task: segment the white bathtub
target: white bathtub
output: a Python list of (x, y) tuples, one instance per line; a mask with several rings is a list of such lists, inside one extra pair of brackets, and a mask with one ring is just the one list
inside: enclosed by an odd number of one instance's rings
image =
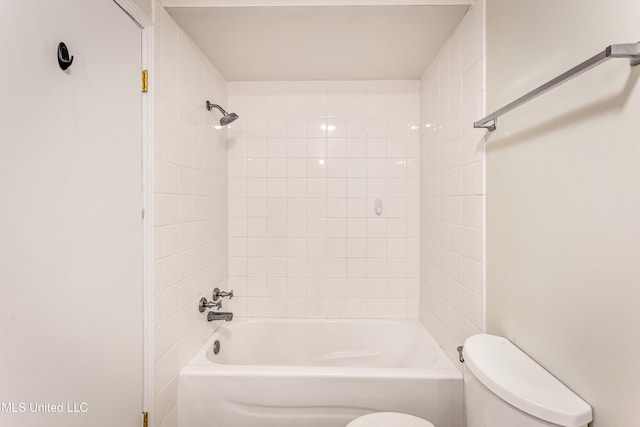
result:
[[(180, 372), (178, 398), (178, 427), (343, 427), (353, 418), (373, 411), (396, 411), (412, 414), (430, 420), (437, 427), (462, 427), (462, 376), (445, 355), (425, 328), (415, 321), (363, 320), (238, 319), (222, 326)], [(213, 345), (216, 340), (220, 342), (220, 353), (214, 356)]]

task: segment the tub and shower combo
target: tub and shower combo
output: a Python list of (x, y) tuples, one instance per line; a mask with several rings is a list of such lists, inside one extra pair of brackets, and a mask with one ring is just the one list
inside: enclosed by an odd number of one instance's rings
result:
[(439, 427), (462, 427), (463, 377), (424, 327), (416, 321), (374, 320), (238, 319), (221, 326), (180, 373), (178, 405), (179, 426), (218, 427), (343, 427), (352, 419), (370, 412), (381, 411), (403, 412), (427, 419)]

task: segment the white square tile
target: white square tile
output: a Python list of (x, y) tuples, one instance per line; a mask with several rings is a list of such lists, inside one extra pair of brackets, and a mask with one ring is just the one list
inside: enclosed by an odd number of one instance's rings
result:
[(228, 146), (228, 150), (227, 152), (229, 157), (238, 158), (246, 158), (248, 151), (248, 143), (247, 139), (239, 137), (233, 138), (228, 138), (227, 142)]
[(307, 238), (287, 238), (287, 252), (289, 257), (303, 257), (303, 258), (307, 256)]
[(380, 218), (370, 218), (366, 220), (367, 237), (374, 237), (387, 238), (387, 220)]
[(287, 121), (287, 137), (292, 138), (305, 138), (307, 135), (307, 124), (306, 119), (302, 118), (289, 118)]
[(353, 198), (347, 198), (347, 210), (346, 215), (347, 213), (348, 218), (363, 218), (367, 216), (366, 202), (366, 198)]
[(297, 138), (291, 138), (287, 139), (287, 155), (291, 161), (292, 158), (307, 158), (307, 142), (305, 138)]
[(484, 197), (480, 196), (465, 196), (463, 199), (463, 225), (470, 227), (480, 228), (484, 228)]
[(276, 237), (268, 237), (267, 242), (268, 247), (267, 249), (269, 256), (278, 257), (286, 257), (288, 254), (287, 249), (288, 238)]
[(326, 237), (333, 238), (345, 238), (347, 235), (347, 222), (346, 218), (327, 218), (326, 223)]
[[(367, 180), (367, 190), (366, 195), (369, 197), (373, 197), (377, 198), (379, 197), (383, 197), (387, 195), (387, 179), (383, 178), (373, 178), (369, 177)], [(398, 194), (396, 193), (389, 193), (392, 194)]]
[(247, 162), (247, 177), (256, 177), (265, 178), (267, 175), (267, 160), (264, 158), (249, 158)]
[(379, 117), (372, 117), (368, 118), (366, 122), (367, 134), (367, 138), (383, 138), (387, 137), (387, 123), (385, 118), (383, 116)]
[[(348, 258), (346, 266), (348, 278), (362, 278), (366, 277), (367, 267), (367, 258)], [(349, 280), (349, 286), (350, 290), (349, 297), (361, 297), (365, 295), (365, 288), (364, 281), (359, 281)], [(358, 284), (360, 286), (354, 286)]]
[(367, 248), (366, 253), (367, 257), (372, 258), (383, 258), (387, 257), (387, 239), (379, 238), (370, 238), (366, 240)]
[(367, 111), (367, 101), (366, 96), (359, 94), (349, 94), (347, 101), (347, 118), (366, 117)]
[(271, 297), (285, 297), (287, 294), (287, 279), (284, 277), (267, 277), (266, 287), (267, 295)]
[(347, 178), (328, 178), (326, 182), (327, 184), (327, 197), (346, 197), (347, 193)]
[(348, 138), (363, 138), (367, 136), (367, 123), (365, 118), (361, 116), (357, 115), (351, 115), (346, 122), (347, 130), (347, 134)]
[(387, 104), (386, 89), (382, 89), (378, 92), (371, 93), (368, 88), (367, 107), (367, 117), (383, 117), (387, 116)]
[(305, 197), (307, 194), (307, 178), (288, 178), (287, 181), (287, 196), (296, 198), (301, 197)]
[(351, 258), (365, 258), (367, 255), (367, 238), (347, 238), (347, 256)]
[(267, 138), (280, 138), (287, 137), (287, 119), (281, 118), (270, 118), (267, 123)]
[(307, 222), (307, 235), (310, 237), (327, 237), (327, 225), (328, 221), (325, 214), (325, 217), (321, 217), (309, 218)]
[(366, 309), (366, 304), (365, 300), (361, 299), (357, 299), (349, 298), (347, 301), (347, 318), (363, 318), (367, 316)]
[(367, 158), (385, 158), (387, 155), (387, 143), (386, 139), (380, 138), (368, 138), (367, 141)]
[(347, 200), (344, 198), (327, 198), (327, 217), (342, 218), (347, 215)]
[(267, 260), (267, 274), (268, 278), (277, 277), (286, 277), (288, 269), (287, 266), (287, 257), (268, 257)]
[(327, 119), (321, 118), (309, 118), (307, 121), (307, 137), (311, 137), (315, 138), (322, 137), (327, 137)]
[(408, 139), (404, 138), (389, 138), (387, 141), (387, 153), (389, 157), (396, 158), (406, 158), (408, 155)]
[(349, 178), (347, 181), (347, 196), (350, 198), (362, 198), (366, 196), (367, 192), (367, 180), (364, 178)]
[(385, 162), (387, 162), (387, 168), (386, 172), (388, 177), (397, 178), (402, 178), (407, 177), (408, 173), (408, 164), (407, 160), (401, 159), (389, 159)]
[[(340, 238), (327, 238), (327, 254), (330, 256), (339, 260), (346, 258), (347, 252), (347, 240), (344, 236)], [(336, 277), (344, 277), (345, 272), (341, 272), (343, 273)]]
[(271, 178), (283, 178), (287, 176), (287, 163), (286, 159), (271, 158), (267, 160), (267, 176)]
[(347, 156), (347, 139), (343, 138), (332, 138), (327, 140), (327, 157), (334, 158), (343, 158)]
[(267, 130), (268, 128), (267, 123), (267, 119), (263, 117), (248, 117), (246, 121), (246, 136), (248, 139), (261, 138), (265, 138), (267, 135)]
[(307, 173), (309, 177), (322, 178), (327, 176), (327, 165), (328, 161), (324, 158), (309, 158), (307, 161)]
[(327, 180), (324, 178), (307, 178), (307, 197), (327, 197)]
[(307, 177), (307, 160), (304, 158), (289, 158), (287, 161), (287, 171), (288, 177), (298, 178)]
[(267, 218), (267, 235), (270, 237), (287, 237), (287, 220), (284, 218)]
[(327, 219), (327, 198), (308, 198), (307, 201), (307, 218), (320, 218)]
[(388, 317), (386, 301), (384, 299), (380, 299), (366, 298), (366, 316), (369, 318), (384, 318)]
[(307, 206), (305, 198), (297, 198), (291, 197), (287, 199), (287, 214), (289, 218), (305, 218), (307, 215)]
[(307, 113), (308, 117), (316, 117), (323, 118), (328, 116), (329, 111), (328, 100), (324, 94), (309, 95), (306, 100), (306, 105)]
[(248, 236), (257, 237), (267, 237), (267, 222), (266, 218), (247, 218), (247, 230)]
[(408, 95), (405, 89), (404, 93), (397, 93), (389, 94), (386, 101), (387, 109), (387, 115), (391, 117), (408, 117)]
[(327, 108), (327, 117), (347, 117), (347, 96), (329, 96), (326, 98)]
[(367, 160), (367, 176), (370, 178), (383, 178), (387, 177), (387, 165), (388, 161), (384, 159), (378, 158), (371, 158)]
[(267, 178), (267, 195), (269, 199), (274, 198), (281, 198), (287, 196), (287, 178)]
[(228, 256), (243, 257), (247, 256), (247, 245), (246, 238), (230, 237), (228, 240)]
[(351, 158), (347, 160), (347, 177), (365, 177), (367, 174), (367, 164), (365, 159), (355, 158)]
[(307, 236), (307, 221), (306, 217), (304, 218), (289, 218), (287, 221), (287, 236), (290, 237), (303, 238)]
[[(307, 277), (307, 258), (289, 258), (287, 265), (287, 274), (289, 277), (298, 278)], [(288, 291), (293, 290), (293, 286), (289, 286)], [(296, 282), (290, 281), (289, 284), (292, 285)]]
[(326, 135), (329, 139), (336, 138), (343, 138), (347, 136), (347, 119), (340, 117), (332, 117), (327, 119), (326, 124)]
[(228, 169), (230, 178), (237, 177), (247, 177), (247, 158), (233, 158), (229, 157), (227, 161), (228, 161)]
[(323, 138), (308, 138), (307, 141), (307, 157), (314, 158), (327, 158), (327, 140)]
[(356, 137), (347, 139), (347, 157), (352, 158), (362, 158), (366, 157), (367, 153), (367, 140), (364, 138), (354, 138)]
[(391, 238), (386, 240), (387, 244), (389, 258), (407, 258), (409, 255), (409, 249), (408, 251), (409, 244), (406, 239), (400, 238)]
[(287, 142), (286, 138), (282, 137), (273, 137), (267, 139), (267, 156), (274, 158), (282, 158), (286, 157), (287, 153)]
[(347, 236), (351, 238), (361, 238), (367, 236), (367, 220), (363, 218), (347, 218)]
[(247, 203), (248, 217), (267, 217), (267, 198), (251, 197), (247, 199)]
[(330, 158), (326, 160), (327, 164), (327, 176), (331, 178), (338, 178), (347, 176), (347, 159), (343, 158)]
[(407, 138), (409, 133), (409, 129), (411, 125), (406, 117), (397, 118), (391, 117), (386, 120), (387, 130), (387, 137), (392, 138)]

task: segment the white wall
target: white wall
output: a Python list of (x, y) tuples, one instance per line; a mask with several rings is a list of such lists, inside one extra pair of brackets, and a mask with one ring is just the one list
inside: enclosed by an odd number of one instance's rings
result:
[[(53, 2), (5, 2), (0, 17), (0, 49), (15, 65), (2, 69), (0, 83), (0, 298), (2, 305), (0, 312), (0, 425), (16, 427), (140, 426), (142, 403), (142, 339), (143, 241), (141, 213), (141, 99), (140, 88), (141, 34), (135, 23), (112, 1), (65, 0)], [(75, 61), (65, 72), (58, 65), (56, 53), (58, 42), (64, 41)], [(68, 412), (75, 407), (85, 413)]]
[(163, 9), (157, 4), (155, 20), (155, 60), (151, 80), (154, 99), (154, 222), (155, 354), (155, 421), (157, 426), (170, 427), (176, 426), (177, 375), (180, 369), (211, 334), (215, 325), (207, 322), (205, 315), (198, 312), (197, 303), (201, 296), (211, 299), (212, 289), (216, 286), (226, 290), (227, 264), (227, 210), (226, 143), (225, 133), (212, 129), (211, 124), (217, 121), (216, 115), (205, 110), (206, 99), (224, 105), (226, 101), (226, 84), (220, 75), (201, 54), (186, 35)]
[[(501, 118), (487, 145), (487, 331), (506, 336), (594, 407), (594, 427), (638, 426), (637, 406), (640, 399), (640, 368), (634, 357), (640, 352), (640, 294), (638, 262), (640, 253), (640, 150), (637, 125), (640, 114), (640, 67), (630, 68), (628, 60), (616, 59), (603, 64)], [(489, 0), (487, 14), (487, 105), (492, 111), (599, 52), (609, 44), (639, 41), (640, 3), (635, 0), (608, 2), (575, 0), (559, 1)]]
[[(419, 105), (417, 81), (312, 82), (229, 83), (229, 108), (241, 116), (231, 127), (229, 144), (229, 285), (238, 295), (232, 302), (235, 314), (254, 316), (337, 317), (376, 317), (417, 318), (419, 233), (418, 215), (419, 153), (418, 127)], [(372, 205), (377, 197), (383, 199), (383, 214), (377, 217)]]
[(484, 0), (474, 4), (421, 79), (421, 184), (420, 188), (421, 208), (420, 318), (452, 359), (457, 361), (456, 347), (469, 336), (484, 331), (484, 131), (474, 130), (471, 123), (484, 115)]

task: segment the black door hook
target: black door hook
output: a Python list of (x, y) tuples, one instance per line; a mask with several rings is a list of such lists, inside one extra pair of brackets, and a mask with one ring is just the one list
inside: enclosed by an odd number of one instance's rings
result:
[(64, 42), (60, 42), (58, 46), (58, 62), (61, 69), (65, 70), (70, 67), (73, 61), (73, 56), (69, 57), (69, 52)]

